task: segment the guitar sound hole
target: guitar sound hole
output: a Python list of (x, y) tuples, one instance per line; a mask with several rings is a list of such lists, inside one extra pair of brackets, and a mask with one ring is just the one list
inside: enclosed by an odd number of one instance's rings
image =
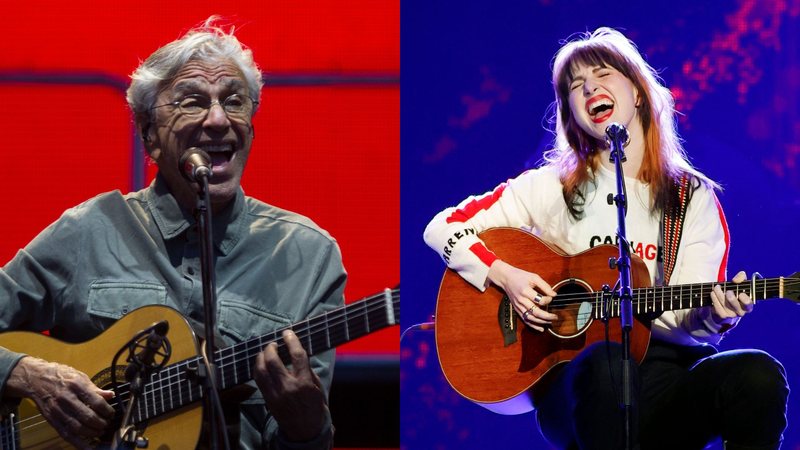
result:
[(548, 310), (556, 315), (560, 318), (553, 322), (551, 326), (550, 331), (558, 336), (569, 337), (577, 335), (584, 331), (591, 324), (592, 314), (592, 305), (590, 301), (579, 302), (578, 297), (585, 297), (586, 292), (591, 292), (591, 288), (586, 284), (580, 280), (574, 279), (568, 279), (554, 286), (554, 290), (558, 293), (549, 306)]

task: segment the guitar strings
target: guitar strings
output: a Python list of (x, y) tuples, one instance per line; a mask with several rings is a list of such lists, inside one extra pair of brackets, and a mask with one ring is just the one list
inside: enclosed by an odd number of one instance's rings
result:
[[(330, 311), (325, 315), (328, 320), (332, 315), (334, 319), (339, 319), (344, 318), (344, 322), (349, 318), (358, 318), (363, 317), (376, 310), (375, 306), (381, 309), (385, 308), (385, 303), (383, 295), (377, 295), (363, 300), (365, 304), (363, 311), (348, 315), (344, 314), (337, 315), (336, 313), (343, 311), (346, 306)], [(561, 304), (566, 305), (562, 309), (570, 308), (575, 303), (581, 304), (587, 301), (593, 301), (602, 293), (596, 292), (582, 292), (580, 293), (568, 293), (562, 294), (553, 300), (552, 304)], [(170, 375), (165, 378), (159, 378), (158, 383), (154, 381), (148, 384), (152, 389), (145, 389), (142, 400), (146, 402), (146, 396), (153, 393), (158, 389), (163, 391), (164, 388), (170, 388), (177, 384), (183, 386), (197, 386), (185, 383), (182, 383), (180, 377), (181, 373), (174, 375)], [(775, 279), (766, 279), (761, 282), (763, 289), (773, 288), (778, 287), (782, 281), (785, 287), (793, 287), (800, 286), (800, 280), (792, 278), (779, 278)], [(237, 361), (235, 357), (243, 353), (250, 353), (251, 349), (246, 346), (245, 350), (235, 352), (220, 358), (222, 360), (233, 358), (235, 361), (228, 363), (221, 363), (219, 368), (222, 372), (231, 367), (235, 368), (242, 360)], [(312, 324), (303, 328), (298, 328), (294, 330), (298, 335), (298, 339), (308, 338), (322, 327)], [(671, 286), (666, 286), (657, 289), (662, 295), (661, 300), (655, 300), (655, 293), (653, 293), (653, 303), (669, 301), (664, 296), (665, 291)], [(719, 284), (726, 291), (730, 282), (723, 282), (721, 283), (704, 283), (696, 285), (689, 285), (690, 293), (693, 286), (706, 286)], [(27, 425), (23, 428), (17, 428), (17, 433), (39, 425), (47, 424), (46, 420)], [(130, 392), (126, 390), (121, 393), (120, 399), (115, 399), (117, 403), (109, 403), (113, 406), (117, 406), (121, 401), (125, 400), (125, 395), (129, 396)], [(39, 414), (16, 422), (18, 426), (31, 420), (37, 419), (43, 416)], [(743, 291), (752, 286), (744, 282), (740, 284), (734, 284), (731, 288), (741, 288)], [(646, 299), (647, 290), (651, 288), (637, 288), (633, 290), (634, 297), (638, 293), (644, 292)], [(282, 339), (274, 339), (270, 342), (276, 341), (279, 348), (286, 345)], [(170, 367), (175, 367), (193, 360), (192, 359), (177, 363)], [(374, 299), (381, 299), (380, 303), (372, 304), (367, 304)], [(393, 300), (398, 297), (396, 289), (392, 293)], [(250, 343), (253, 339), (252, 339), (229, 348), (237, 347), (245, 343)], [(171, 381), (175, 376), (179, 378), (178, 383)], [(312, 318), (304, 322), (308, 324), (316, 318)], [(683, 287), (675, 287), (683, 293)], [(334, 325), (340, 325), (342, 321), (334, 322)], [(120, 386), (120, 388), (128, 387), (127, 383)], [(282, 329), (272, 333), (277, 336), (278, 331), (284, 331)], [(670, 295), (672, 295), (674, 288), (670, 290)], [(260, 338), (254, 339), (259, 341), (266, 336)], [(330, 322), (327, 327), (331, 329)], [(285, 328), (290, 330), (292, 326)], [(303, 333), (311, 333), (304, 336)], [(155, 383), (160, 385), (156, 388)], [(3, 436), (7, 435), (4, 431)]]
[[(580, 304), (588, 299), (593, 300), (598, 294), (597, 292), (570, 293), (562, 294), (553, 300), (553, 304), (560, 304), (569, 305), (577, 300)], [(171, 382), (173, 378), (180, 377), (183, 373), (179, 373), (174, 375), (170, 375), (165, 378), (160, 378), (159, 380), (151, 382), (148, 386), (153, 388), (149, 390), (145, 389), (143, 397), (156, 391), (156, 389), (162, 390), (165, 388), (170, 388), (176, 384), (186, 385), (186, 383), (181, 383), (179, 378), (179, 383)], [(386, 307), (382, 295), (378, 295), (364, 300), (365, 303), (369, 303), (369, 300), (376, 299), (382, 300), (379, 304), (365, 305), (365, 309), (360, 313), (348, 315), (351, 318), (356, 318), (363, 317), (374, 311), (376, 305), (380, 308)], [(764, 289), (777, 287), (782, 280), (785, 284), (785, 287), (792, 287), (800, 284), (800, 280), (788, 278), (781, 279), (767, 279), (762, 282)], [(221, 360), (235, 358), (233, 362), (220, 364), (220, 370), (224, 371), (230, 367), (234, 367), (242, 360), (236, 361), (235, 357), (244, 352), (246, 353), (250, 350), (247, 349), (222, 357)], [(313, 324), (310, 326), (294, 330), (300, 339), (310, 337), (301, 333), (307, 332), (314, 333), (314, 329), (315, 325), (318, 330), (320, 327)], [(340, 312), (342, 308), (337, 310), (333, 310), (328, 313), (328, 316), (334, 316), (334, 319), (346, 317), (345, 315), (336, 316), (336, 312)], [(18, 425), (42, 416), (39, 415), (18, 421)], [(125, 400), (125, 396), (130, 393), (124, 390), (117, 402)], [(634, 294), (645, 291), (652, 288), (638, 288), (634, 290)], [(733, 286), (740, 287), (744, 290), (749, 286), (746, 282)], [(286, 345), (281, 339), (277, 341), (279, 348)], [(40, 423), (28, 425), (25, 429), (47, 422), (38, 422)], [(722, 287), (730, 283), (719, 283)], [(334, 322), (334, 326), (342, 323), (340, 322)], [(240, 343), (230, 348), (239, 346), (244, 343)], [(120, 387), (123, 388), (128, 385), (126, 383)], [(708, 283), (703, 283), (702, 286), (708, 286)], [(660, 289), (663, 293), (666, 289)], [(393, 299), (396, 293), (393, 291)], [(160, 385), (157, 387), (153, 385), (158, 384)], [(174, 367), (182, 363), (177, 363)], [(116, 406), (113, 402), (111, 406)], [(567, 305), (564, 309), (569, 308)], [(710, 284), (716, 285), (714, 282)], [(661, 301), (665, 301), (663, 298)], [(274, 334), (277, 334), (277, 330)], [(663, 287), (668, 288), (669, 286)]]
[[(380, 304), (369, 301), (373, 299), (367, 299), (362, 302), (371, 304), (364, 305), (366, 307), (357, 313), (344, 315), (341, 314), (337, 315), (331, 313), (343, 311), (343, 308), (338, 308), (329, 312), (328, 316), (332, 315), (333, 319), (346, 318), (358, 319), (364, 317), (373, 312), (385, 309), (385, 300), (382, 296), (379, 298), (376, 295), (375, 299), (379, 299), (380, 299)], [(146, 402), (146, 396), (153, 393), (158, 389), (162, 390), (165, 388), (169, 388), (177, 384), (185, 385), (185, 383), (173, 383), (169, 382), (169, 379), (178, 377), (182, 382), (186, 378), (180, 378), (180, 376), (184, 373), (180, 372), (175, 375), (171, 375), (165, 378), (151, 381), (148, 385), (151, 389), (145, 389), (142, 400)], [(313, 327), (299, 327), (293, 331), (295, 331), (300, 339), (309, 337), (303, 333), (309, 332), (313, 333), (315, 332)], [(117, 403), (111, 402), (111, 406), (116, 406), (119, 401), (126, 400), (125, 396), (130, 394), (129, 390), (123, 390)], [(230, 366), (237, 364), (237, 360), (233, 362), (220, 364), (219, 368), (223, 371)], [(41, 417), (41, 413), (40, 415), (30, 417), (17, 422), (20, 424)], [(346, 321), (338, 320), (339, 321), (327, 321), (332, 323), (331, 327), (344, 323)], [(233, 357), (244, 352), (240, 351), (227, 356), (220, 358), (220, 360), (227, 358)], [(45, 423), (47, 422), (38, 422), (38, 423), (28, 425), (22, 429), (26, 430), (33, 426)], [(285, 346), (285, 343), (281, 340), (278, 344), (279, 348)], [(174, 367), (193, 360), (191, 360), (178, 363), (171, 367)], [(121, 388), (130, 387), (127, 382), (119, 387)], [(389, 322), (384, 321), (380, 323), (376, 323), (376, 325), (383, 325)], [(232, 348), (242, 344), (240, 343), (230, 348)], [(283, 330), (279, 330), (273, 333), (276, 333)], [(321, 328), (317, 326), (317, 331)], [(190, 387), (197, 385), (189, 385)], [(168, 382), (164, 383), (166, 379)], [(160, 386), (153, 386), (157, 384)]]
[[(223, 370), (227, 369), (237, 364), (236, 356), (239, 356), (240, 352), (234, 352), (233, 354), (223, 357), (223, 360), (233, 358), (233, 362), (229, 363), (224, 363), (219, 367)], [(765, 280), (763, 283), (765, 288), (767, 288), (772, 284), (780, 283), (780, 279), (775, 280)], [(566, 297), (573, 297), (585, 299), (587, 294), (583, 293), (579, 294), (566, 295)], [(800, 283), (798, 280), (784, 279), (787, 285), (791, 285)], [(635, 292), (645, 291), (653, 288), (638, 288)], [(564, 300), (562, 295), (560, 302), (567, 304), (569, 304), (569, 299)], [(748, 285), (743, 283), (739, 285), (744, 290)], [(703, 286), (709, 286), (715, 283), (705, 284)], [(661, 302), (666, 302), (667, 300), (662, 298)], [(724, 286), (727, 283), (719, 283)], [(153, 386), (154, 391), (157, 386)], [(159, 388), (163, 389), (164, 385)], [(558, 303), (558, 297), (556, 303)], [(657, 302), (660, 300), (654, 300)], [(301, 331), (299, 329), (295, 331)], [(169, 388), (169, 385), (165, 386)]]
[[(297, 335), (299, 340), (314, 344), (309, 340), (322, 331), (327, 331), (331, 341), (335, 342), (340, 338), (345, 337), (349, 330), (360, 331), (349, 326), (347, 330), (337, 331), (336, 326), (345, 323), (351, 319), (361, 319), (377, 311), (382, 311), (385, 306), (385, 299), (381, 298), (379, 303), (367, 301), (363, 302), (365, 306), (358, 314), (333, 314), (329, 311), (328, 320), (323, 323), (313, 323), (309, 321), (301, 322), (306, 327), (288, 327), (284, 329), (292, 329)], [(223, 372), (230, 368), (235, 368), (243, 362), (248, 363), (246, 368), (250, 367), (249, 360), (262, 350), (265, 345), (270, 342), (275, 342), (281, 350), (285, 345), (284, 341), (278, 337), (282, 329), (274, 332), (270, 335), (260, 336), (222, 350), (230, 353), (222, 356), (222, 351), (217, 351), (219, 368)], [(161, 378), (161, 383), (151, 383), (149, 393), (173, 385), (168, 381), (172, 378), (180, 377), (180, 373)], [(389, 323), (382, 317), (383, 320), (374, 322), (373, 326), (381, 328)], [(368, 323), (360, 323), (360, 329), (368, 328)], [(242, 354), (248, 355), (246, 360), (241, 358)], [(333, 329), (333, 335), (329, 331)]]
[[(345, 322), (349, 318), (358, 318), (367, 316), (371, 312), (385, 308), (384, 295), (377, 295), (363, 300), (365, 306), (363, 310), (354, 314), (336, 314), (352, 304), (330, 311), (325, 315), (329, 320), (332, 315), (334, 319), (339, 319), (344, 318)], [(583, 292), (579, 293), (564, 293), (553, 299), (553, 304), (560, 304), (567, 305), (561, 309), (566, 309), (577, 302), (579, 304), (588, 301), (594, 301), (600, 293), (596, 292)], [(147, 394), (153, 394), (157, 389), (163, 391), (164, 388), (170, 388), (176, 384), (184, 386), (197, 386), (180, 382), (185, 379), (180, 379), (182, 372), (174, 375), (170, 375), (165, 378), (161, 377), (156, 381), (149, 383), (150, 390), (145, 389), (142, 400), (146, 401)], [(774, 279), (764, 279), (759, 287), (765, 289), (778, 287), (782, 281), (785, 287), (791, 287), (800, 286), (800, 280), (793, 278), (778, 278)], [(310, 321), (318, 318), (311, 318), (303, 323), (310, 324), (304, 328), (301, 327), (293, 330), (297, 333), (299, 339), (308, 338), (321, 328), (326, 328), (325, 325), (311, 324)], [(233, 358), (233, 362), (225, 363), (221, 363), (219, 367), (222, 372), (231, 367), (235, 368), (242, 360), (237, 361), (235, 357), (244, 353), (250, 353), (252, 349), (248, 349), (246, 345), (244, 350), (238, 351), (220, 358), (222, 360)], [(726, 291), (730, 282), (722, 282), (720, 283), (705, 283), (694, 285), (689, 285), (690, 289), (694, 286), (715, 286), (720, 284)], [(666, 286), (656, 289), (662, 293), (662, 300), (655, 300), (655, 294), (653, 302), (664, 302), (669, 300), (663, 297), (664, 292), (671, 286)], [(752, 286), (744, 282), (740, 284), (735, 284), (729, 287), (739, 288), (743, 291)], [(649, 288), (637, 288), (633, 290), (634, 296), (638, 293), (644, 292), (646, 296), (648, 289), (655, 289), (649, 286)], [(258, 340), (263, 340), (267, 336), (262, 337), (246, 341), (235, 345), (228, 349), (236, 347)], [(18, 430), (18, 432), (29, 429), (34, 426), (47, 423), (44, 420), (37, 423), (28, 425), (24, 428)], [(18, 425), (31, 420), (41, 417), (40, 414), (16, 422)], [(282, 339), (274, 339), (270, 342), (276, 342), (281, 349), (285, 344)], [(123, 391), (117, 402), (125, 400), (125, 396), (130, 394), (129, 391)], [(193, 360), (191, 360), (177, 363), (171, 367), (176, 367), (181, 364), (186, 363)], [(392, 293), (393, 300), (398, 297), (396, 289)], [(379, 299), (380, 303), (368, 304), (374, 299)], [(674, 289), (678, 289), (682, 292), (682, 287), (676, 287), (670, 290), (672, 295)], [(178, 383), (174, 383), (171, 379), (179, 377)], [(340, 321), (338, 322), (333, 322), (333, 327), (344, 322)], [(272, 333), (277, 336), (278, 331), (284, 331), (282, 329)], [(127, 383), (120, 386), (122, 388), (127, 387)], [(329, 321), (327, 328), (332, 328)], [(291, 326), (284, 328), (285, 329), (291, 329)], [(116, 406), (115, 402), (110, 405)], [(155, 384), (160, 384), (156, 388)], [(302, 333), (311, 333), (306, 335)]]
[[(250, 379), (251, 361), (264, 347), (263, 341), (276, 342), (280, 350), (286, 344), (276, 337), (281, 330), (274, 332), (274, 337), (262, 336), (235, 345), (223, 350), (232, 352), (223, 356), (221, 351), (217, 351), (219, 367), (224, 379), (232, 373), (229, 369), (233, 368), (233, 374), (237, 374), (237, 369), (241, 369), (248, 373), (242, 374), (242, 379)], [(309, 339), (324, 330), (328, 331), (327, 335), (332, 342), (347, 336), (347, 330), (337, 331), (335, 326), (344, 323), (350, 319), (359, 319), (377, 311), (383, 310), (385, 306), (385, 299), (381, 298), (379, 303), (362, 302), (365, 306), (360, 314), (334, 315), (334, 318), (342, 318), (346, 320), (329, 320), (325, 323), (315, 324), (305, 320), (306, 327), (298, 327), (293, 329), (300, 340)], [(181, 371), (166, 376), (162, 375), (158, 381), (151, 382), (146, 390), (144, 395), (150, 394), (158, 390), (170, 389), (177, 384), (181, 388), (179, 392), (179, 399), (183, 397), (186, 385), (183, 381)], [(383, 320), (374, 322), (373, 327), (382, 328), (389, 323), (382, 316)], [(360, 329), (368, 329), (368, 324), (362, 323)], [(395, 297), (394, 305), (398, 303), (399, 297)], [(348, 330), (357, 330), (349, 326)], [(247, 356), (241, 359), (242, 354)], [(154, 411), (157, 405), (153, 404)], [(335, 333), (330, 333), (331, 329)], [(177, 383), (173, 382), (177, 378)], [(230, 351), (238, 348), (239, 350)]]
[[(710, 305), (710, 299), (706, 295), (714, 286), (719, 285), (725, 290), (734, 290), (738, 293), (748, 293), (752, 285), (745, 282), (739, 283), (721, 282), (719, 283), (699, 283), (691, 285), (683, 285), (640, 288), (633, 289), (633, 301), (637, 303), (636, 307), (644, 305), (644, 312), (639, 308), (636, 313), (661, 311), (666, 304), (671, 305), (668, 310), (693, 308), (691, 295), (703, 303), (699, 306)], [(581, 292), (560, 294), (552, 300), (550, 308), (544, 307), (549, 311), (563, 311), (571, 313), (578, 310), (578, 319), (586, 319), (596, 311), (595, 305), (600, 304), (602, 292)], [(800, 279), (794, 278), (757, 279), (757, 293), (766, 290), (774, 290), (780, 286), (782, 281), (784, 288), (793, 288), (800, 287)], [(620, 299), (614, 299), (610, 306), (612, 312), (619, 312)], [(588, 303), (592, 306), (591, 310), (581, 314), (580, 309), (584, 303)], [(559, 318), (552, 323), (558, 324), (567, 319)], [(682, 307), (684, 301), (689, 303), (688, 307)], [(568, 321), (575, 321), (569, 317)], [(674, 307), (676, 302), (679, 307)], [(678, 295), (674, 295), (677, 289)], [(687, 294), (691, 298), (686, 298)], [(659, 304), (661, 309), (657, 308)]]
[[(182, 372), (176, 374), (161, 378), (157, 380), (152, 380), (148, 385), (149, 389), (145, 388), (140, 401), (146, 402), (148, 394), (152, 394), (157, 390), (161, 390), (178, 385), (182, 388), (184, 386), (188, 386), (188, 389), (199, 388), (201, 386), (184, 383), (185, 378), (181, 378)], [(370, 313), (385, 308), (385, 301), (381, 300), (381, 305), (377, 309), (375, 304), (369, 305), (370, 309), (358, 314), (341, 315), (340, 318), (344, 317), (358, 319), (366, 316)], [(123, 390), (123, 388), (129, 387), (129, 383), (120, 384), (121, 396), (108, 404), (115, 406), (126, 399), (130, 396), (129, 390)], [(298, 338), (303, 338), (308, 337), (302, 333), (312, 330), (311, 326), (294, 330), (298, 334)], [(25, 427), (18, 431), (28, 430), (35, 426), (48, 424), (46, 421), (41, 421), (31, 424), (25, 424)], [(220, 364), (219, 369), (224, 372), (225, 369), (236, 365), (242, 361), (240, 360), (229, 363)], [(29, 421), (43, 417), (39, 414), (15, 422), (19, 425)], [(198, 361), (195, 358), (177, 363), (170, 367), (176, 367), (192, 361)], [(279, 348), (286, 346), (282, 339), (278, 344)], [(244, 352), (242, 350), (224, 358), (228, 358)], [(343, 323), (344, 321), (333, 322), (333, 326)], [(174, 378), (178, 378), (177, 382), (171, 382)], [(383, 323), (375, 323), (381, 325), (387, 323), (385, 320)], [(180, 392), (187, 392), (184, 388)], [(188, 394), (184, 397), (191, 398)]]
[[(236, 353), (232, 354), (234, 355), (229, 355), (224, 358), (234, 358), (234, 362), (233, 362), (229, 364), (223, 364), (221, 367), (223, 370), (228, 368), (237, 363), (235, 359)], [(581, 294), (577, 294), (569, 295), (566, 297), (571, 297), (586, 298), (585, 295), (587, 294), (583, 293)], [(643, 291), (652, 288), (641, 288), (637, 290), (639, 291)], [(768, 281), (767, 285), (771, 284)], [(562, 301), (564, 296), (562, 296), (561, 295)], [(568, 301), (563, 302), (568, 304)], [(743, 287), (743, 288), (747, 285), (744, 285)], [(162, 388), (163, 390), (163, 385)]]
[[(564, 309), (568, 308), (574, 302), (582, 303), (587, 300), (594, 300), (599, 293), (595, 292), (583, 292), (581, 293), (570, 293), (562, 294), (553, 300), (553, 304), (561, 304), (568, 305)], [(176, 377), (180, 378), (181, 373), (158, 379), (160, 383), (152, 382), (148, 385), (153, 388), (149, 390), (145, 389), (143, 397), (156, 391), (156, 389), (162, 390), (165, 388), (170, 388), (176, 384), (186, 385), (186, 383), (175, 383), (170, 380)], [(762, 282), (764, 289), (773, 288), (778, 286), (782, 280), (786, 287), (792, 287), (800, 284), (800, 280), (789, 278), (781, 279), (767, 279)], [(364, 310), (356, 314), (349, 315), (350, 318), (356, 318), (363, 317), (374, 311), (376, 308), (371, 311), (368, 309), (377, 305), (381, 309), (385, 307), (385, 303), (383, 300), (383, 295), (376, 295), (363, 301), (369, 304), (369, 300), (380, 299), (381, 303), (371, 305), (365, 304)], [(235, 358), (233, 362), (220, 364), (220, 370), (223, 371), (231, 367), (235, 367), (242, 360), (236, 361), (235, 357), (243, 353), (249, 353), (248, 349), (236, 352), (230, 355), (223, 356), (220, 360)], [(310, 326), (294, 330), (298, 335), (299, 339), (310, 337), (301, 333), (307, 332), (314, 333), (313, 328), (321, 328), (313, 324)], [(346, 315), (341, 315), (337, 316), (336, 313), (344, 309), (341, 308), (331, 311), (326, 315), (331, 316), (335, 319), (346, 317)], [(17, 421), (17, 425), (29, 421), (41, 417), (41, 414)], [(743, 290), (750, 286), (746, 283), (741, 283), (731, 287), (739, 287)], [(634, 293), (645, 292), (652, 288), (635, 288)], [(129, 391), (123, 391), (117, 402), (123, 401), (127, 393), (129, 396)], [(47, 422), (39, 422), (39, 423), (27, 425), (24, 429), (28, 429), (32, 427)], [(718, 283), (723, 289), (727, 289), (728, 282)], [(286, 345), (281, 339), (277, 343), (279, 348)], [(663, 293), (669, 285), (657, 290), (659, 290)], [(704, 283), (699, 286), (708, 286), (710, 283)], [(393, 291), (393, 300), (396, 296), (396, 291)], [(341, 320), (339, 323), (334, 322), (334, 325), (342, 324)], [(244, 343), (240, 343), (230, 348), (239, 346)], [(120, 387), (123, 388), (128, 385), (126, 383)], [(309, 323), (315, 317), (304, 323)], [(111, 406), (117, 406), (113, 402)], [(156, 388), (155, 383), (160, 385)], [(717, 283), (711, 283), (711, 285), (716, 285)], [(182, 363), (177, 363), (174, 367)], [(660, 300), (654, 300), (655, 303)], [(666, 300), (662, 298), (662, 302)], [(679, 291), (682, 288), (678, 287)], [(274, 334), (277, 334), (277, 330)]]
[[(218, 361), (231, 358), (244, 353), (249, 353), (253, 350), (245, 345), (255, 341), (261, 341), (271, 334), (276, 336), (268, 342), (276, 342), (279, 349), (286, 346), (285, 342), (276, 335), (286, 329), (292, 329), (301, 341), (326, 328), (331, 329), (336, 326), (347, 323), (348, 319), (358, 319), (367, 317), (371, 313), (386, 309), (386, 303), (384, 294), (379, 294), (329, 311), (325, 314), (300, 322), (300, 324), (310, 324), (304, 327), (294, 329), (290, 326), (275, 331), (267, 335), (251, 339), (232, 346), (225, 350), (241, 346), (246, 348), (228, 355), (220, 357)], [(190, 390), (194, 386), (200, 388), (197, 384), (184, 383), (183, 372), (150, 381), (142, 394), (141, 401), (146, 402), (148, 393), (152, 395), (156, 390), (161, 390), (177, 385), (181, 386), (181, 393), (186, 391), (182, 387), (188, 385)], [(25, 425), (17, 430), (18, 433), (47, 423), (45, 419), (35, 423), (25, 423), (34, 420), (44, 418), (40, 413), (15, 422), (16, 426)], [(130, 397), (129, 383), (122, 383), (120, 387), (120, 396), (109, 403), (113, 408)], [(232, 362), (219, 364), (219, 369), (224, 372), (226, 368), (234, 367), (244, 361), (240, 359)], [(196, 357), (173, 364), (170, 368), (176, 368), (181, 365), (186, 365), (200, 360)], [(395, 289), (392, 292), (393, 307), (399, 302), (399, 290)], [(313, 320), (325, 316), (326, 324), (311, 324)], [(374, 322), (379, 329), (388, 324), (387, 320)], [(360, 309), (351, 305), (364, 303), (364, 307)], [(331, 335), (332, 342), (334, 336), (342, 337), (343, 333)], [(356, 309), (353, 313), (347, 313), (347, 308)], [(172, 379), (178, 378), (177, 383)], [(220, 354), (221, 350), (214, 352)], [(191, 394), (186, 396), (191, 399)]]
[[(641, 302), (666, 302), (675, 297), (675, 291), (679, 292), (677, 298), (682, 298), (688, 295), (704, 295), (706, 291), (710, 292), (713, 287), (719, 285), (724, 290), (733, 290), (739, 293), (747, 291), (752, 287), (749, 283), (743, 282), (738, 284), (730, 282), (722, 282), (718, 283), (701, 283), (671, 286), (633, 288), (633, 297)], [(602, 296), (602, 291), (589, 291), (585, 292), (563, 293), (553, 298), (552, 304), (571, 305), (579, 305), (586, 302), (594, 302)], [(765, 289), (776, 289), (783, 280), (784, 287), (800, 286), (800, 279), (785, 278), (783, 279), (766, 279), (757, 287)]]
[[(349, 319), (361, 319), (377, 311), (382, 311), (385, 306), (385, 299), (380, 298), (380, 303), (367, 301), (363, 302), (365, 306), (355, 314), (336, 314), (341, 311), (329, 311), (326, 323), (313, 323), (309, 321), (301, 322), (305, 326), (292, 328), (291, 326), (284, 329), (293, 329), (301, 341), (310, 337), (324, 330), (333, 330), (335, 334), (330, 334), (332, 342), (343, 336), (347, 331), (337, 332), (335, 327), (344, 323)], [(245, 353), (252, 353), (252, 357), (263, 349), (264, 341), (277, 343), (279, 349), (286, 345), (278, 336), (283, 329), (274, 331), (271, 335), (260, 336), (222, 350), (229, 351), (236, 349), (227, 355), (221, 355), (222, 351), (217, 351), (219, 366), (222, 371), (242, 361), (238, 357)], [(148, 393), (165, 387), (162, 382), (160, 387), (157, 383), (150, 383), (151, 391), (145, 391)], [(384, 320), (374, 323), (380, 327), (388, 323)], [(182, 375), (178, 374), (167, 376), (166, 380)], [(233, 358), (233, 362), (224, 362)], [(171, 386), (167, 383), (166, 387)]]

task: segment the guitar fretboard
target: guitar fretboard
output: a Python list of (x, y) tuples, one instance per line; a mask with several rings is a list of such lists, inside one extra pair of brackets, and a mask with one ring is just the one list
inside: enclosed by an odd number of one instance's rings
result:
[[(634, 314), (658, 313), (666, 311), (695, 308), (712, 305), (710, 293), (718, 284), (725, 291), (731, 290), (737, 295), (744, 293), (751, 297), (752, 301), (784, 297), (784, 277), (775, 278), (757, 279), (742, 283), (724, 282), (690, 284), (671, 286), (640, 288), (632, 289), (632, 306)], [(604, 303), (608, 313), (608, 317), (620, 317), (620, 302), (616, 299), (604, 301), (602, 292), (592, 292), (582, 299), (578, 300), (574, 298), (565, 299), (566, 302), (575, 302), (579, 303), (591, 301), (593, 305), (593, 315), (595, 319), (601, 319), (604, 315)]]
[[(215, 360), (219, 373), (219, 387), (224, 390), (252, 380), (252, 369), (256, 356), (271, 342), (278, 343), (278, 352), (285, 363), (290, 360), (281, 334), (286, 329), (290, 329), (296, 334), (310, 357), (372, 332), (399, 323), (399, 289), (387, 290), (382, 293), (338, 308), (312, 318), (215, 352)], [(182, 407), (201, 399), (203, 395), (202, 385), (187, 378), (188, 374), (198, 370), (203, 365), (199, 356), (170, 365), (153, 375), (137, 404), (133, 419), (137, 422), (142, 422)], [(127, 384), (120, 388), (127, 393)]]

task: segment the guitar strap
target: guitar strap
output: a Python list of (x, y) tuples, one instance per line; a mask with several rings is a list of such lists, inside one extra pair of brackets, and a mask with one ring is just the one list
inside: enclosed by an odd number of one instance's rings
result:
[(662, 217), (659, 238), (662, 250), (661, 258), (659, 258), (658, 264), (662, 282), (659, 284), (668, 285), (672, 273), (675, 267), (678, 249), (681, 239), (686, 211), (692, 196), (693, 189), (688, 174), (683, 174), (680, 180), (675, 182), (670, 194), (670, 200), (662, 213)]

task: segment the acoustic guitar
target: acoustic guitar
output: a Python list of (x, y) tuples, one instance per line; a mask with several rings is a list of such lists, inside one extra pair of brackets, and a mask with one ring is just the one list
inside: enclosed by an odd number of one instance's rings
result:
[[(80, 344), (68, 344), (34, 332), (11, 332), (0, 334), (0, 345), (14, 351), (71, 366), (85, 373), (100, 387), (109, 388), (111, 380), (111, 363), (116, 352), (138, 332), (159, 321), (166, 320), (169, 324), (168, 338), (172, 348), (171, 361), (178, 361), (153, 374), (135, 405), (132, 416), (135, 428), (146, 440), (147, 448), (164, 450), (171, 449), (179, 450), (195, 448), (201, 431), (203, 386), (190, 378), (202, 364), (199, 355), (199, 344), (191, 327), (179, 312), (167, 306), (146, 306), (130, 312), (94, 339)], [(269, 343), (278, 342), (280, 355), (287, 361), (288, 355), (280, 333), (287, 328), (295, 332), (310, 357), (367, 334), (399, 323), (399, 288), (374, 295), (295, 324), (214, 352), (219, 371), (218, 384), (222, 392), (252, 380), (252, 368), (256, 356)], [(30, 399), (24, 399), (14, 411), (7, 411), (0, 423), (0, 449), (66, 449), (74, 447), (63, 440), (44, 418)], [(127, 404), (130, 384), (124, 383), (117, 388), (119, 395), (109, 403), (120, 412)], [(125, 358), (115, 369), (116, 380), (124, 381)], [(108, 448), (111, 437), (90, 443), (95, 448)]]
[[(605, 340), (606, 328), (602, 319), (607, 316), (610, 340), (621, 342), (620, 303), (602, 292), (603, 285), (614, 286), (619, 272), (609, 267), (609, 259), (618, 257), (617, 246), (601, 245), (575, 255), (570, 255), (519, 229), (495, 228), (478, 235), (499, 258), (519, 268), (539, 274), (558, 294), (545, 309), (559, 317), (542, 333), (526, 326), (502, 290), (492, 285), (483, 294), (450, 269), (445, 272), (439, 291), (435, 316), (435, 335), (439, 361), (447, 381), (462, 396), (492, 411), (503, 414), (519, 414), (533, 410), (534, 397), (545, 388), (560, 366), (571, 360), (588, 345)], [(649, 320), (664, 311), (703, 307), (711, 304), (710, 291), (718, 284), (725, 290), (747, 293), (754, 301), (772, 298), (788, 298), (800, 302), (800, 272), (788, 277), (756, 279), (741, 283), (721, 282), (655, 287), (649, 287), (650, 277), (644, 261), (632, 254), (633, 311), (635, 318), (631, 336), (631, 354), (640, 362), (650, 342)]]

